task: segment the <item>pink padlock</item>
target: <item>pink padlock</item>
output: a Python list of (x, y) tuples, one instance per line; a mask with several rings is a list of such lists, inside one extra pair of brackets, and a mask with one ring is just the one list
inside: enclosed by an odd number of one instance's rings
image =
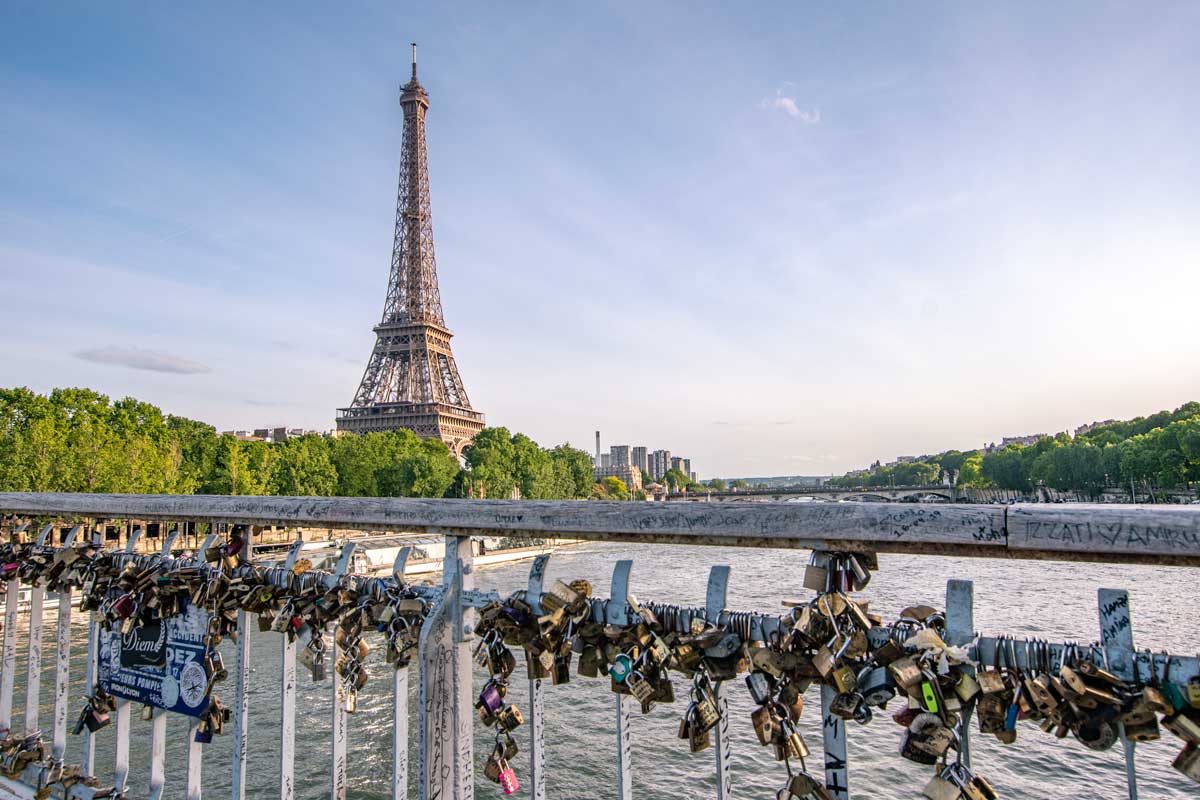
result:
[(504, 795), (511, 795), (517, 792), (520, 788), (517, 776), (511, 766), (506, 765), (499, 775), (499, 783), (503, 791)]

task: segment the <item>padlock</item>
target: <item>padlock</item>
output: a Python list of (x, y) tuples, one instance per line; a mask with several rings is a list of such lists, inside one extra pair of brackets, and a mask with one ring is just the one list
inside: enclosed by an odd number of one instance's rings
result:
[(763, 705), (770, 701), (773, 693), (773, 681), (769, 675), (761, 671), (755, 671), (748, 674), (745, 679), (751, 698), (756, 705)]
[(627, 653), (619, 653), (613, 660), (609, 668), (609, 674), (614, 682), (624, 684), (633, 672), (633, 660)]
[(862, 696), (865, 703), (870, 706), (884, 707), (886, 703), (895, 697), (896, 692), (889, 670), (884, 667), (871, 667), (867, 666), (859, 673), (857, 681), (857, 690)]
[(1172, 763), (1173, 768), (1200, 784), (1200, 748), (1193, 744), (1189, 744), (1178, 755)]

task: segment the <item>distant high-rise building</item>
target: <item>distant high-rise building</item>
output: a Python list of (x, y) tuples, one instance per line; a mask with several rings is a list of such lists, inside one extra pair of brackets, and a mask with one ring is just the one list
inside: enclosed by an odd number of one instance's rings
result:
[(671, 454), (669, 450), (662, 449), (653, 451), (650, 468), (651, 475), (655, 481), (660, 480), (671, 467)]
[(683, 471), (683, 458), (676, 456), (670, 458), (670, 469)]
[(595, 455), (594, 466), (600, 466), (601, 456), (600, 447), (601, 449), (601, 437), (600, 432), (598, 429), (595, 433)]
[(695, 473), (692, 471), (690, 458), (684, 458), (682, 461), (682, 470), (684, 474), (693, 480), (695, 480)]
[(615, 445), (610, 448), (611, 461), (613, 468), (623, 468), (632, 466), (631, 453), (631, 447), (627, 445)]
[(600, 457), (600, 468), (603, 470), (607, 470), (611, 469), (612, 465), (612, 458), (610, 453), (603, 453)]
[(645, 475), (649, 475), (650, 471), (648, 457), (648, 449), (643, 446), (634, 446), (632, 449), (632, 459), (633, 465), (637, 467)]

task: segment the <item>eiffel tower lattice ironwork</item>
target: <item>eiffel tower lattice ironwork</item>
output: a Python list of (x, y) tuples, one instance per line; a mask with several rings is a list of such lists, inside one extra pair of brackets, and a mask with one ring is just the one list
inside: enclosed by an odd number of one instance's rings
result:
[(360, 433), (408, 428), (423, 438), (441, 438), (457, 456), (485, 424), (484, 415), (472, 409), (450, 347), (451, 331), (445, 327), (437, 275), (430, 205), (425, 126), (428, 94), (418, 81), (414, 43), (411, 81), (403, 86), (400, 101), (404, 117), (403, 140), (393, 249), (387, 295), (381, 322), (373, 328), (378, 338), (351, 407), (339, 409), (337, 430)]

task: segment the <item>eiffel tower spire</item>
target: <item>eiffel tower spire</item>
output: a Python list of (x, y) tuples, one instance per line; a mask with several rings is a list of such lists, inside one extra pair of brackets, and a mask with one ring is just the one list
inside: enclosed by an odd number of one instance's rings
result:
[(428, 94), (417, 78), (416, 47), (413, 43), (412, 79), (401, 88), (400, 102), (404, 117), (403, 139), (392, 257), (387, 294), (380, 323), (374, 327), (377, 340), (351, 407), (339, 409), (337, 430), (361, 433), (408, 428), (424, 438), (442, 438), (456, 455), (484, 426), (484, 416), (472, 409), (452, 354), (450, 340), (452, 333), (445, 326), (437, 275), (428, 178), (425, 119), (429, 104)]

